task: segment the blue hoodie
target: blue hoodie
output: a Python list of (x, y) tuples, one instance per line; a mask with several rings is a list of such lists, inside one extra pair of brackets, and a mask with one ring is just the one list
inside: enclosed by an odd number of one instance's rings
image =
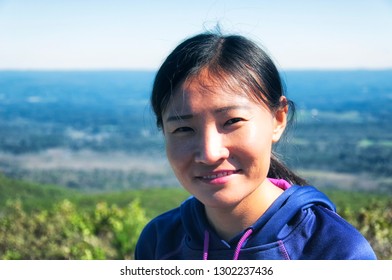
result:
[(185, 260), (202, 259), (253, 259), (276, 260), (323, 260), (332, 259), (336, 260), (351, 259), (376, 259), (375, 253), (365, 238), (351, 225), (339, 216), (335, 211), (335, 206), (323, 193), (310, 186), (291, 186), (280, 195), (269, 208), (252, 226), (236, 236), (228, 242), (221, 239), (209, 224), (206, 217), (203, 204), (193, 197), (183, 202), (180, 207), (167, 212), (155, 218), (145, 227), (136, 246), (135, 259), (143, 260), (156, 259), (181, 259)]

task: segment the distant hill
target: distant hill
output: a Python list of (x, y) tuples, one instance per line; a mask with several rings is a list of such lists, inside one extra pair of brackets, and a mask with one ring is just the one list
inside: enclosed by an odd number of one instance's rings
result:
[[(91, 122), (91, 117), (96, 117), (95, 122), (103, 125), (118, 121), (120, 117), (136, 118), (140, 119), (149, 115), (148, 101), (151, 90), (155, 72), (151, 71), (0, 71), (0, 103), (2, 107), (1, 116), (9, 119), (19, 117), (39, 121), (49, 121), (63, 123), (70, 123), (82, 125)], [(338, 112), (355, 110), (361, 113), (367, 112), (375, 117), (380, 117), (391, 114), (389, 109), (392, 102), (392, 70), (324, 71), (288, 71), (282, 72), (282, 78), (286, 86), (287, 95), (302, 109), (313, 109)]]
[[(156, 186), (166, 187), (178, 185), (165, 159), (163, 136), (157, 129), (149, 104), (149, 97), (155, 72), (148, 71), (0, 71), (0, 171), (10, 177), (92, 191), (123, 190)], [(282, 71), (287, 94), (297, 105), (296, 123), (276, 148), (288, 165), (295, 170), (303, 170), (312, 175), (317, 174), (317, 182), (324, 186), (335, 186), (345, 188), (376, 189), (392, 193), (391, 166), (392, 151), (392, 70), (369, 71), (365, 70), (351, 71)], [(347, 177), (359, 178), (362, 182), (357, 183)], [(342, 182), (335, 179), (345, 178)]]
[(80, 193), (76, 191), (52, 185), (43, 185), (10, 178), (5, 176), (0, 173), (0, 210), (7, 205), (7, 201), (21, 201), (27, 210), (38, 209), (44, 209), (49, 208), (53, 205), (65, 199), (69, 199), (73, 200), (80, 196)]
[(288, 71), (282, 74), (286, 83), (287, 95), (294, 100), (301, 109), (316, 109), (320, 111), (343, 113), (349, 111), (356, 111), (361, 115), (363, 114), (370, 118), (381, 120), (392, 115), (391, 109), (392, 103), (392, 69), (388, 70), (382, 70), (332, 71)]

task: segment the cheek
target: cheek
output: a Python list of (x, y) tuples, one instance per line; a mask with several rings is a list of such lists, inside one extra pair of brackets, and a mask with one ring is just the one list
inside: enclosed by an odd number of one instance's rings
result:
[(255, 173), (261, 175), (267, 173), (269, 168), (272, 146), (272, 134), (270, 130), (261, 130), (257, 128), (253, 128), (247, 133), (247, 137), (243, 137), (242, 140), (237, 142), (238, 144), (236, 150), (237, 150), (236, 154), (242, 159), (242, 163), (249, 166), (247, 167)]
[(251, 126), (246, 131), (242, 133), (239, 138), (235, 140), (237, 144), (245, 149), (249, 149), (250, 151), (254, 151), (255, 153), (260, 152), (264, 150), (268, 152), (271, 148), (272, 144), (272, 126), (268, 123), (264, 123), (263, 125), (259, 125), (259, 124)]
[(168, 160), (173, 171), (176, 177), (182, 186), (192, 194), (191, 190), (186, 187), (189, 185), (189, 175), (191, 171), (191, 166), (192, 166), (191, 162), (192, 158), (190, 154), (189, 149), (184, 148), (183, 145), (181, 145), (170, 143), (166, 143), (166, 152)]
[(186, 161), (189, 159), (190, 155), (190, 149), (185, 146), (184, 143), (179, 143), (172, 141), (168, 140), (170, 141), (166, 141), (166, 152), (169, 162), (174, 170), (174, 171), (179, 170), (184, 166)]

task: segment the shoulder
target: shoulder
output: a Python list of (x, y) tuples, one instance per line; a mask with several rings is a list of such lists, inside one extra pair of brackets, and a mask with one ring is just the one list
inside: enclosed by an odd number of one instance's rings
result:
[(319, 252), (313, 257), (320, 259), (356, 259), (360, 260), (367, 259), (376, 259), (375, 253), (366, 239), (358, 230), (335, 212), (319, 205), (311, 207), (312, 212), (310, 221), (312, 225), (311, 229), (313, 232), (312, 236), (307, 244), (308, 248), (314, 252), (312, 253)]
[(150, 221), (144, 228), (140, 235), (139, 239), (136, 245), (135, 254), (135, 259), (142, 259), (146, 260), (151, 259), (160, 259), (161, 257), (166, 251), (170, 251), (173, 244), (180, 242), (183, 230), (181, 223), (181, 217), (180, 208), (175, 208), (158, 216)]
[(178, 207), (161, 214), (153, 219), (146, 225), (145, 230), (145, 231), (149, 231), (159, 229), (160, 232), (165, 229), (169, 227), (171, 229), (172, 225), (180, 221), (181, 219), (180, 208)]
[(189, 197), (189, 198), (182, 202), (180, 206), (168, 211), (161, 214), (156, 217), (149, 222), (146, 226), (143, 232), (154, 232), (158, 230), (160, 235), (165, 232), (170, 231), (179, 226), (183, 224), (183, 216), (191, 215), (191, 214), (197, 203), (193, 197)]
[(288, 223), (289, 227), (281, 232), (283, 236), (293, 230), (288, 246), (292, 247), (293, 258), (316, 259), (375, 259), (376, 257), (373, 250), (368, 242), (362, 234), (352, 225), (336, 213), (336, 209), (334, 205), (325, 194), (310, 186), (302, 187), (293, 186), (287, 190), (292, 192), (284, 206), (280, 210), (282, 215), (286, 214), (294, 218)]

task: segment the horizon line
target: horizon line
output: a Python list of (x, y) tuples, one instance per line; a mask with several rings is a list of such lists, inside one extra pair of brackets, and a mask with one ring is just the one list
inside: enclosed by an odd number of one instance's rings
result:
[[(0, 72), (156, 72), (159, 68), (123, 68), (106, 68), (101, 68), (0, 68)], [(332, 67), (288, 67), (286, 68), (282, 67), (278, 67), (278, 71), (337, 71), (335, 72), (342, 71), (392, 71), (392, 66), (387, 67), (349, 67), (345, 68), (337, 67), (336, 68)]]

